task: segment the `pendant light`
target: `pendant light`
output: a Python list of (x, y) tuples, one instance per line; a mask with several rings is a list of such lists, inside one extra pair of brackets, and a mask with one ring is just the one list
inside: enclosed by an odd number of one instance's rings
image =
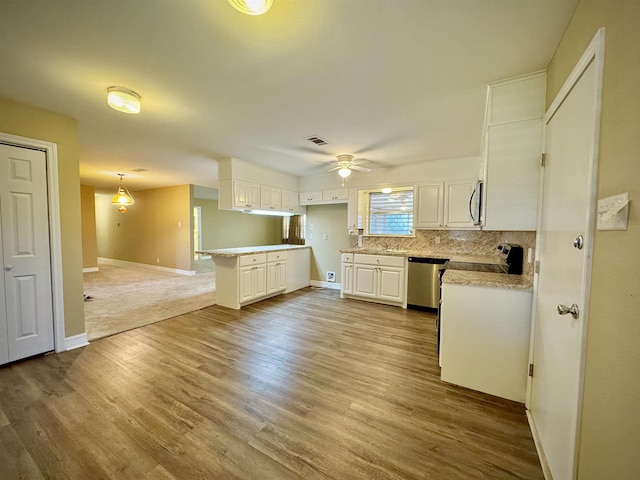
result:
[(245, 14), (250, 15), (261, 15), (267, 12), (272, 6), (273, 0), (227, 0), (229, 4), (239, 11)]
[(124, 214), (127, 210), (126, 206), (131, 206), (136, 202), (128, 190), (124, 185), (123, 180), (124, 174), (117, 174), (120, 178), (118, 190), (112, 199), (112, 204), (119, 206), (118, 211)]

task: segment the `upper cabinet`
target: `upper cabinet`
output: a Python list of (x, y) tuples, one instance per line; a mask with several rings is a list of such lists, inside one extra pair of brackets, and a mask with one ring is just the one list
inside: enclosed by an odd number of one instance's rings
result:
[(417, 184), (415, 190), (416, 198), (415, 202), (414, 227), (422, 229), (437, 228), (477, 228), (471, 215), (469, 206), (477, 184), (477, 179), (472, 178), (456, 179)]
[(322, 190), (305, 192), (301, 192), (299, 197), (300, 205), (328, 204), (335, 203), (348, 203), (349, 195), (349, 190), (346, 188), (340, 188), (342, 189)]
[(261, 185), (242, 181), (232, 181), (233, 191), (233, 206), (236, 208), (260, 208), (261, 200)]
[(541, 171), (542, 135), (542, 119), (545, 107), (546, 79), (545, 73), (541, 72), (489, 85), (484, 140), (483, 174), (484, 182), (483, 215), (483, 225), (485, 230), (535, 230), (537, 225), (537, 217), (539, 186)]
[(282, 189), (261, 185), (260, 190), (261, 194), (260, 195), (261, 200), (260, 203), (260, 208), (263, 210), (271, 210), (282, 211)]

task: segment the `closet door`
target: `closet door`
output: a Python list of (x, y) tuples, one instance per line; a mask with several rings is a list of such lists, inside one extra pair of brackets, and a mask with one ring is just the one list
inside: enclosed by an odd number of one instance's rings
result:
[(0, 362), (13, 361), (49, 351), (54, 349), (51, 271), (50, 259), (46, 161), (45, 152), (1, 144), (0, 149), (0, 222), (3, 271), (3, 313), (0, 317), (0, 328), (7, 332), (0, 335), (0, 343), (6, 335), (6, 345), (0, 344)]

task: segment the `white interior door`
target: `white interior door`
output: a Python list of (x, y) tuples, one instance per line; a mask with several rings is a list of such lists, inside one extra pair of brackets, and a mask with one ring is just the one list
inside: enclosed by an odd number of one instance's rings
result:
[(6, 349), (6, 354), (0, 354), (0, 360), (14, 361), (51, 350), (54, 346), (53, 313), (47, 189), (46, 157), (44, 152), (7, 145), (0, 145), (0, 220), (2, 235), (0, 245), (3, 264), (3, 304), (4, 314), (0, 328), (6, 331), (6, 345), (0, 344), (0, 349)]
[[(538, 257), (540, 268), (538, 277), (532, 357), (534, 369), (528, 406), (534, 434), (543, 454), (543, 462), (554, 480), (566, 480), (574, 478), (581, 403), (584, 355), (595, 203), (595, 178), (599, 118), (600, 64), (592, 53), (581, 62), (570, 78), (570, 85), (565, 85), (545, 117), (546, 129), (544, 174), (541, 215), (538, 233)], [(575, 304), (580, 313), (574, 316), (570, 313), (560, 314), (558, 305), (570, 307)], [(584, 239), (584, 245), (581, 249), (574, 247), (574, 241), (580, 234)]]

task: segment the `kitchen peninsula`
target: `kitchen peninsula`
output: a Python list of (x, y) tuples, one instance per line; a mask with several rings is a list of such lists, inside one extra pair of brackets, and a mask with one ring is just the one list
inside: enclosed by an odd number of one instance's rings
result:
[(204, 250), (195, 252), (204, 255), (210, 255), (215, 263), (216, 287), (216, 304), (228, 308), (237, 309), (254, 302), (283, 293), (287, 293), (310, 285), (310, 247), (302, 245), (269, 245), (259, 246)]

